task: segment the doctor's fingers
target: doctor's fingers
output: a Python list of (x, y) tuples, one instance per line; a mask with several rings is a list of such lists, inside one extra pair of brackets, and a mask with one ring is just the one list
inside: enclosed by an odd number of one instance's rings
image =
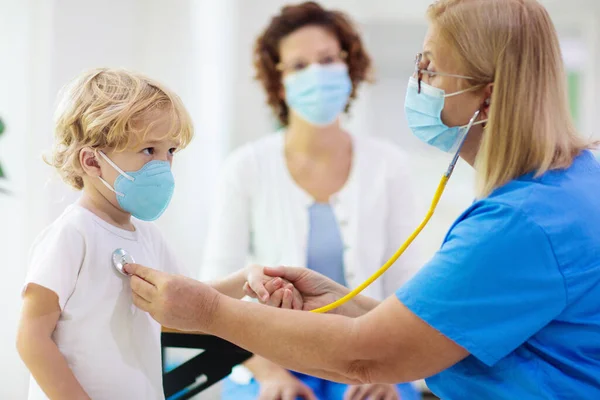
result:
[(123, 268), (126, 273), (132, 276), (134, 275), (139, 277), (157, 286), (161, 279), (166, 273), (159, 271), (137, 264), (125, 264)]
[(273, 278), (264, 284), (264, 286), (268, 293), (271, 295), (278, 290), (282, 289), (283, 288), (285, 283), (286, 283), (283, 279), (279, 278)]
[(297, 310), (303, 310), (303, 306), (304, 300), (302, 294), (291, 284), (287, 284), (285, 289), (289, 289), (292, 293), (292, 309)]
[(138, 308), (143, 311), (150, 312), (151, 310), (151, 303), (139, 296), (135, 293), (133, 293), (132, 296), (133, 304)]
[(265, 304), (274, 307), (280, 307), (282, 303), (285, 290), (284, 289), (280, 289), (273, 293)]
[(302, 310), (303, 308), (303, 299), (300, 293), (296, 290), (292, 284), (287, 284), (282, 288), (277, 291), (283, 292), (282, 302), (280, 307), (285, 309)]
[(245, 283), (243, 289), (245, 294), (252, 298), (258, 299), (265, 304), (269, 301), (271, 294), (283, 287), (284, 281), (279, 278), (274, 278), (265, 283), (261, 281), (257, 280), (250, 280)]
[(282, 299), (281, 308), (288, 309), (292, 309), (293, 303), (293, 295), (291, 289), (285, 288), (283, 290), (283, 294)]
[(130, 278), (130, 285), (133, 293), (148, 302), (152, 302), (157, 292), (157, 288), (153, 285), (135, 275)]

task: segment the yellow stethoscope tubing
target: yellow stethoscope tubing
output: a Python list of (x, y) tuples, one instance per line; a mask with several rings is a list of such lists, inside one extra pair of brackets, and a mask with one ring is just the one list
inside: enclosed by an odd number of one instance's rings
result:
[(341, 298), (325, 306), (313, 310), (310, 312), (319, 313), (325, 313), (337, 308), (346, 303), (355, 297), (387, 271), (407, 249), (426, 226), (432, 217), (445, 189), (448, 182), (452, 174), (468, 132), (478, 117), (480, 111), (477, 111), (470, 120), (465, 130), (464, 135), (458, 148), (453, 158), (439, 183), (433, 198), (429, 209), (425, 217), (417, 228), (391, 257), (387, 262), (360, 285)]

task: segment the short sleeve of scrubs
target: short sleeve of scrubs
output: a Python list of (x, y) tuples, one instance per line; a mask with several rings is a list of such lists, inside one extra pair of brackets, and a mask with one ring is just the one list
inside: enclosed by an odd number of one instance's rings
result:
[(490, 367), (517, 348), (559, 314), (566, 306), (566, 291), (563, 277), (555, 259), (551, 245), (544, 231), (526, 216), (515, 208), (499, 204), (482, 202), (480, 206), (475, 206), (452, 227), (442, 247), (428, 264), (410, 281), (396, 292), (398, 299), (414, 313), (434, 328), (467, 350), (472, 355)]

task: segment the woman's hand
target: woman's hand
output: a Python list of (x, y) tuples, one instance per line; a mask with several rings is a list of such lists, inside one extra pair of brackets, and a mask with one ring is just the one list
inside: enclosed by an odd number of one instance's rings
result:
[(349, 387), (344, 396), (344, 400), (401, 400), (395, 385), (387, 384), (368, 384), (364, 385), (354, 385)]
[(291, 374), (284, 370), (282, 374), (278, 376), (275, 376), (260, 383), (260, 392), (257, 400), (294, 400), (299, 397), (309, 400), (318, 400), (311, 389)]
[(317, 399), (311, 388), (307, 386), (285, 369), (278, 365), (260, 357), (255, 357), (244, 364), (251, 370), (260, 386), (260, 390), (258, 400), (294, 400), (299, 397), (310, 400), (317, 400)]

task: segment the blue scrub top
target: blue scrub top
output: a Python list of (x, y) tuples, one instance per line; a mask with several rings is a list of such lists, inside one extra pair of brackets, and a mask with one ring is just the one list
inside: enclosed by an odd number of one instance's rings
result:
[(470, 356), (448, 369), (428, 379), (427, 383), (434, 393), (445, 400), (462, 399), (600, 399), (600, 163), (587, 151), (579, 156), (567, 170), (549, 172), (538, 178), (528, 174), (503, 186), (487, 198), (475, 202), (452, 226), (439, 252), (416, 276), (396, 293), (399, 300), (415, 314), (468, 351)]

